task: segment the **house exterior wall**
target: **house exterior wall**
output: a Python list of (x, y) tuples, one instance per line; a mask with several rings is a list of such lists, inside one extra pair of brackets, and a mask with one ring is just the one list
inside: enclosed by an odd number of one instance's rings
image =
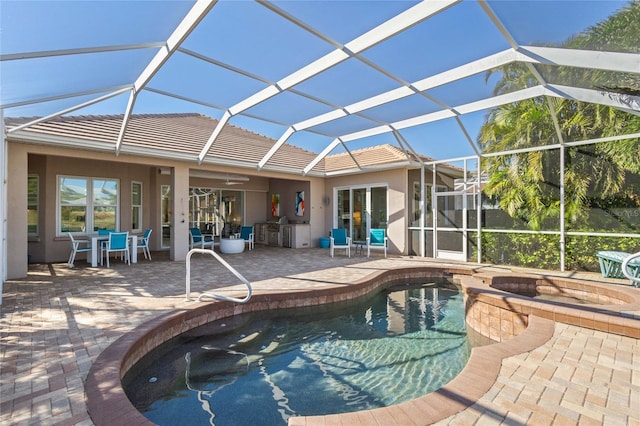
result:
[[(402, 167), (326, 178), (294, 176), (277, 172), (248, 170), (243, 168), (218, 166), (195, 166), (195, 162), (177, 161), (125, 154), (116, 156), (111, 152), (86, 151), (49, 145), (19, 143), (9, 140), (8, 147), (9, 180), (8, 187), (8, 199), (10, 203), (7, 238), (11, 248), (8, 257), (10, 278), (26, 277), (28, 253), (33, 262), (61, 262), (67, 260), (71, 248), (66, 235), (56, 235), (57, 184), (59, 175), (119, 179), (119, 228), (131, 232), (131, 181), (141, 182), (143, 187), (143, 214), (142, 229), (150, 227), (154, 230), (150, 244), (152, 250), (160, 250), (162, 240), (161, 185), (178, 185), (172, 197), (173, 206), (171, 259), (183, 260), (188, 249), (188, 187), (195, 186), (224, 189), (223, 181), (189, 176), (189, 169), (205, 170), (250, 176), (250, 181), (229, 188), (245, 192), (244, 222), (249, 225), (266, 221), (271, 218), (271, 195), (278, 192), (281, 196), (281, 215), (286, 215), (289, 220), (309, 224), (311, 247), (319, 247), (319, 237), (326, 237), (333, 226), (336, 189), (370, 186), (387, 186), (389, 253), (404, 254), (408, 252), (408, 227), (411, 222), (412, 185), (414, 180), (419, 179), (419, 170), (410, 170)], [(40, 177), (39, 234), (37, 238), (28, 239), (26, 217), (23, 213), (27, 208), (27, 176), (31, 173)], [(305, 214), (301, 217), (295, 216), (295, 199), (297, 191), (305, 191)], [(160, 168), (170, 168), (171, 174), (160, 173)], [(429, 171), (425, 175), (425, 180), (430, 183), (431, 175)], [(182, 211), (186, 214), (182, 223)]]
[[(280, 194), (280, 212), (279, 216), (287, 216), (289, 223), (309, 223), (310, 241), (310, 247), (320, 247), (319, 238), (325, 235), (325, 213), (322, 201), (324, 193), (324, 179), (316, 177), (308, 177), (304, 179), (293, 179), (292, 178), (271, 178), (269, 184), (269, 191), (266, 199), (267, 219), (271, 218), (271, 198), (273, 194)], [(304, 191), (305, 199), (304, 198), (305, 208), (304, 216), (296, 216), (295, 211), (296, 193), (299, 191)]]
[(7, 145), (7, 174), (8, 178), (7, 193), (7, 202), (8, 206), (7, 217), (7, 279), (22, 278), (27, 275), (27, 205), (28, 150), (23, 146)]
[(264, 207), (267, 203), (267, 191), (245, 191), (245, 216), (244, 226), (253, 226), (257, 223), (262, 223), (266, 221), (268, 214)]
[(171, 208), (174, 213), (171, 219), (171, 237), (172, 243), (170, 249), (170, 259), (177, 261), (184, 260), (189, 250), (188, 244), (186, 243), (189, 239), (189, 223), (188, 212), (189, 186), (189, 169), (185, 164), (175, 165), (172, 171), (171, 178), (171, 183), (174, 194), (171, 200)]
[[(124, 231), (131, 231), (131, 181), (141, 182), (143, 189), (143, 213), (142, 228), (152, 227), (153, 231), (150, 244), (151, 250), (161, 249), (162, 234), (161, 201), (161, 185), (172, 185), (172, 175), (160, 174), (160, 168), (180, 168), (187, 173), (189, 168), (247, 175), (251, 181), (231, 187), (235, 190), (245, 191), (245, 223), (252, 224), (266, 221), (271, 217), (269, 187), (278, 181), (279, 189), (284, 195), (289, 219), (310, 223), (311, 246), (319, 246), (319, 238), (326, 234), (325, 212), (328, 208), (322, 204), (326, 186), (323, 178), (294, 176), (273, 172), (262, 172), (258, 175), (252, 175), (244, 168), (195, 166), (192, 162), (171, 162), (167, 160), (123, 154), (116, 156), (111, 152), (95, 152), (45, 145), (18, 143), (8, 140), (8, 162), (9, 166), (8, 195), (9, 204), (7, 237), (9, 246), (7, 274), (9, 278), (18, 278), (26, 276), (28, 254), (34, 263), (63, 262), (67, 260), (70, 250), (70, 244), (66, 235), (56, 236), (57, 183), (59, 175), (118, 179), (120, 196), (119, 203), (119, 228)], [(31, 173), (39, 176), (39, 232), (37, 237), (28, 238), (26, 212), (27, 206), (27, 177)], [(171, 230), (179, 238), (173, 243), (185, 246), (179, 249), (173, 248), (172, 257), (178, 260), (185, 255), (188, 248), (188, 219), (183, 226), (180, 218), (174, 214), (174, 223), (186, 229)], [(190, 177), (187, 186), (198, 186), (225, 189), (222, 180)], [(305, 216), (295, 217), (295, 192), (305, 190)], [(186, 192), (183, 196), (185, 214), (189, 214)], [(178, 213), (182, 207), (178, 202), (173, 208)], [(185, 232), (184, 242), (177, 234)], [(77, 261), (84, 262), (84, 255), (80, 255)]]
[(289, 222), (309, 222), (311, 217), (311, 210), (305, 207), (304, 216), (299, 217), (295, 215), (296, 192), (301, 191), (305, 191), (305, 206), (310, 195), (310, 185), (309, 181), (297, 181), (285, 179), (270, 179), (269, 192), (266, 208), (270, 213), (271, 207), (271, 195), (278, 194), (280, 198), (280, 207), (279, 216), (286, 216)]
[(119, 190), (120, 194), (119, 205), (119, 230), (131, 232), (131, 181), (143, 182), (143, 228), (149, 227), (151, 222), (151, 211), (147, 198), (152, 191), (150, 178), (152, 166), (137, 165), (92, 159), (57, 156), (47, 156), (44, 174), (39, 176), (41, 180), (40, 209), (47, 212), (42, 223), (43, 228), (38, 243), (30, 243), (30, 250), (32, 247), (35, 253), (44, 253), (44, 258), (31, 257), (34, 262), (59, 262), (67, 259), (70, 247), (67, 236), (56, 236), (57, 200), (57, 192), (58, 176), (62, 175), (116, 179), (119, 181)]
[(327, 215), (331, 210), (328, 206), (323, 203), (326, 195), (325, 180), (321, 178), (310, 178), (310, 197), (308, 202), (306, 202), (306, 207), (310, 212), (310, 241), (311, 247), (320, 247), (320, 238), (327, 236), (329, 229), (326, 224), (326, 219)]
[(325, 179), (325, 193), (330, 195), (330, 202), (325, 211), (325, 225), (327, 230), (334, 227), (335, 192), (337, 188), (373, 186), (387, 186), (387, 207), (388, 221), (387, 234), (389, 242), (389, 253), (406, 254), (407, 250), (406, 242), (407, 238), (408, 211), (407, 206), (407, 169), (394, 169), (329, 178)]

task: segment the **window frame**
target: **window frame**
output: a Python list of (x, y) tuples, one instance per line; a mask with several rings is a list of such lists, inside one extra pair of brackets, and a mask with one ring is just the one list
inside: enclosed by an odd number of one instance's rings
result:
[[(116, 178), (97, 177), (66, 175), (56, 175), (56, 237), (61, 237), (65, 236), (70, 232), (74, 235), (82, 236), (86, 236), (94, 234), (94, 211), (96, 206), (103, 206), (103, 204), (94, 204), (94, 197), (93, 188), (95, 180), (99, 180), (115, 182), (116, 186), (115, 224), (115, 229), (120, 230), (120, 209), (121, 205), (120, 198), (121, 192), (120, 179)], [(66, 231), (62, 231), (62, 219), (61, 210), (62, 206), (60, 193), (62, 182), (64, 178), (73, 179), (82, 179), (86, 181), (87, 186), (86, 190), (85, 217), (85, 227), (84, 231)]]
[[(27, 233), (28, 237), (39, 237), (40, 223), (40, 216), (39, 218), (40, 210), (40, 202), (39, 198), (40, 194), (40, 180), (38, 174), (28, 174), (28, 181), (32, 179), (35, 178), (36, 182), (35, 187), (35, 192), (34, 197), (29, 193), (31, 186), (28, 182), (27, 195), (27, 212), (31, 211), (33, 206), (35, 206), (35, 215), (36, 219), (35, 228), (35, 232), (29, 232), (29, 213), (27, 219)], [(35, 203), (31, 202), (31, 198), (35, 198)]]
[[(139, 181), (131, 181), (131, 212), (132, 232), (138, 232), (142, 231), (143, 215), (143, 183)], [(134, 186), (139, 184), (139, 193), (140, 195), (139, 204), (134, 203), (134, 193), (135, 195)], [(134, 221), (136, 215), (134, 209), (138, 208), (137, 218), (138, 228), (134, 227), (135, 222)]]

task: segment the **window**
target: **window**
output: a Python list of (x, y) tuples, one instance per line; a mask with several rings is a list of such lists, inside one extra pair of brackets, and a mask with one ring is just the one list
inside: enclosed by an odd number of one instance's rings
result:
[(61, 235), (67, 232), (82, 233), (87, 234), (102, 229), (119, 229), (118, 216), (118, 180), (81, 177), (58, 176), (58, 230), (57, 235)]
[(39, 209), (39, 177), (36, 175), (28, 175), (28, 200), (27, 213), (28, 235), (31, 236), (38, 236), (39, 232), (39, 217), (38, 213)]
[(370, 203), (369, 212), (370, 210), (371, 223), (370, 227), (380, 229), (378, 228), (386, 229), (388, 224), (387, 201), (387, 187), (372, 187), (370, 190)]
[(171, 207), (171, 187), (168, 185), (162, 185), (161, 188), (161, 195), (160, 193), (161, 201), (160, 212), (162, 220), (162, 238), (161, 243), (163, 248), (167, 248), (170, 247), (171, 239), (170, 240), (171, 228), (171, 218), (172, 214)]
[(117, 182), (113, 180), (93, 179), (93, 195), (92, 199), (93, 203), (92, 207), (93, 215), (93, 230), (96, 231), (100, 229), (118, 229), (117, 223), (118, 197)]
[(131, 225), (132, 231), (138, 231), (142, 230), (142, 183), (138, 182), (132, 182), (131, 187), (131, 205), (132, 210), (131, 214), (132, 226)]

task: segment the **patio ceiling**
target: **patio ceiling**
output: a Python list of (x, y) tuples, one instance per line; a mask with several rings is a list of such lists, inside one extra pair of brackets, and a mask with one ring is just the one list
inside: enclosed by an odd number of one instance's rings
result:
[[(77, 1), (30, 2), (2, 0), (1, 106), (4, 117), (41, 117), (9, 130), (16, 133), (34, 124), (64, 114), (125, 114), (118, 137), (113, 141), (115, 153), (121, 152), (131, 113), (197, 112), (218, 119), (218, 124), (192, 161), (205, 164), (225, 126), (231, 124), (273, 138), (274, 146), (255, 166), (266, 169), (273, 154), (286, 142), (319, 154), (301, 172), (308, 173), (326, 154), (387, 143), (443, 161), (483, 154), (475, 138), (488, 111), (498, 106), (534, 98), (557, 97), (607, 105), (634, 114), (640, 114), (640, 97), (584, 80), (574, 81), (575, 72), (545, 72), (548, 68), (607, 72), (613, 83), (629, 75), (640, 81), (640, 48), (630, 52), (613, 45), (606, 51), (567, 49), (562, 44), (628, 5), (628, 1), (403, 1), (287, 1), (280, 2), (218, 1)], [(501, 74), (486, 72), (513, 63), (525, 63), (536, 79), (496, 96), (493, 86)]]

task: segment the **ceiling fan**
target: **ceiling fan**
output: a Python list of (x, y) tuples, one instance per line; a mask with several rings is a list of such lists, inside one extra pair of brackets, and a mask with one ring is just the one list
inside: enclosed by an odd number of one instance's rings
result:
[(235, 185), (239, 185), (244, 183), (244, 182), (249, 180), (248, 177), (242, 176), (231, 176), (227, 174), (224, 180), (224, 185), (228, 186)]
[(223, 184), (228, 186), (231, 185), (238, 185), (250, 181), (249, 176), (237, 174), (205, 170), (189, 169), (189, 177), (195, 177), (223, 181)]
[(224, 181), (224, 185), (230, 186), (231, 185), (238, 185), (244, 183), (242, 182), (238, 182), (229, 180), (229, 178), (228, 178)]

